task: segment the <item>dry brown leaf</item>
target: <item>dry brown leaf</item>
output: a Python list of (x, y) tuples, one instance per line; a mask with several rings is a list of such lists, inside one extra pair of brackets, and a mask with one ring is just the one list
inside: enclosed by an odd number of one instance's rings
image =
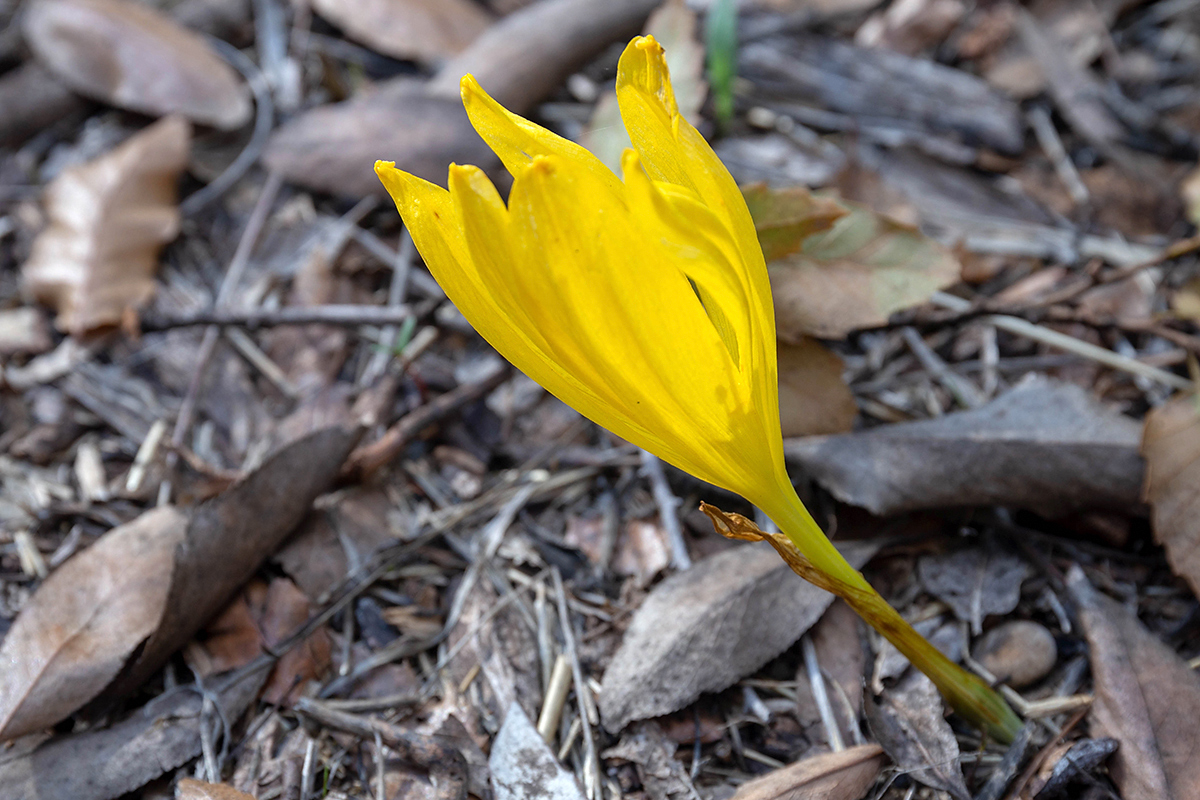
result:
[(966, 9), (961, 0), (912, 0), (890, 4), (884, 11), (876, 12), (860, 26), (855, 36), (855, 43), (865, 47), (882, 47), (907, 55), (915, 55), (928, 48), (941, 44), (963, 19)]
[(816, 196), (803, 186), (774, 189), (763, 182), (744, 187), (743, 194), (755, 225), (756, 231), (765, 259), (769, 262), (800, 252), (808, 237), (827, 230), (838, 220), (848, 215), (849, 211), (845, 206), (827, 197)]
[(170, 592), (160, 624), (143, 649), (110, 691), (120, 694), (137, 687), (217, 613), (293, 530), (308, 512), (314, 499), (333, 484), (345, 459), (360, 435), (360, 430), (336, 425), (315, 431), (278, 449), (258, 468), (218, 496), (193, 509), (186, 536), (176, 554)]
[(115, 696), (137, 687), (222, 607), (307, 512), (316, 496), (333, 482), (359, 431), (335, 427), (321, 430), (280, 449), (259, 468), (218, 497), (185, 514), (175, 509), (154, 510), (118, 529), (52, 574), (27, 603), (0, 647), (6, 668), (0, 675), (0, 737), (11, 738), (58, 722), (104, 691)]
[(154, 116), (179, 113), (196, 122), (229, 130), (239, 128), (251, 118), (251, 107), (248, 89), (234, 70), (216, 55), (202, 38), (149, 6), (128, 0), (40, 0), (27, 4), (23, 27), (26, 41), (40, 61), (66, 84), (79, 93), (116, 106)]
[(577, 69), (615, 41), (621, 41), (636, 33), (659, 0), (543, 0), (503, 18), (446, 65), (431, 82), (423, 85), (408, 79), (393, 80), (366, 94), (343, 103), (321, 106), (299, 115), (275, 131), (264, 156), (265, 163), (291, 181), (313, 189), (354, 196), (384, 193), (371, 165), (379, 158), (395, 161), (398, 168), (443, 184), (451, 161), (493, 168), (499, 162), (471, 127), (459, 97), (459, 80), (470, 72), (497, 101), (516, 113), (526, 113)]
[[(24, 800), (111, 800), (126, 794), (201, 755), (201, 726), (210, 724), (216, 711), (233, 726), (257, 695), (266, 676), (266, 662), (261, 669), (224, 676), (206, 684), (207, 696), (191, 691), (182, 690), (160, 696), (142, 710), (115, 725), (57, 737), (24, 754), (11, 758), (0, 758), (0, 782), (4, 796)], [(215, 700), (216, 709), (202, 713), (209, 700)]]
[(806, 798), (825, 800), (860, 800), (875, 781), (888, 759), (882, 748), (876, 744), (864, 744), (833, 753), (826, 753), (802, 760), (742, 784), (732, 800), (799, 800)]
[[(834, 597), (799, 578), (768, 546), (738, 546), (701, 561), (687, 571), (670, 576), (655, 587), (635, 613), (621, 645), (604, 673), (599, 704), (604, 727), (617, 732), (630, 721), (658, 716), (678, 710), (706, 692), (721, 691), (791, 646), (824, 612)], [(860, 568), (873, 554), (875, 548), (854, 544), (841, 547), (850, 563)]]
[(180, 221), (176, 199), (178, 179), (187, 163), (191, 126), (180, 117), (170, 117), (153, 124), (108, 153), (88, 163), (65, 170), (46, 189), (45, 202), (49, 226), (39, 234), (22, 269), (25, 292), (58, 310), (56, 326), (76, 335), (101, 326), (120, 324), (126, 312), (146, 302), (153, 293), (159, 249), (177, 235)]
[[(697, 125), (707, 90), (707, 83), (704, 78), (704, 49), (697, 39), (697, 14), (681, 0), (665, 0), (646, 22), (644, 33), (655, 37), (665, 49), (667, 63), (679, 112), (687, 121)], [(602, 94), (593, 111), (591, 119), (580, 141), (590, 151), (615, 172), (621, 173), (620, 161), (623, 151), (632, 144), (622, 120), (615, 92), (607, 91)]]
[(0, 355), (10, 355), (20, 353), (38, 354), (47, 351), (53, 346), (47, 321), (43, 313), (39, 309), (31, 307), (23, 307), (10, 309), (0, 310)]
[(665, 534), (661, 527), (656, 521), (629, 520), (619, 536), (612, 563), (613, 570), (621, 575), (632, 576), (639, 587), (648, 586), (653, 579), (670, 564), (670, 553), (666, 543)]
[(1194, 394), (1178, 397), (1151, 411), (1145, 419), (1141, 451), (1146, 463), (1144, 498), (1151, 505), (1153, 529), (1156, 538), (1163, 546), (1173, 570), (1186, 579), (1194, 592), (1200, 595), (1200, 467), (1200, 419)]
[[(281, 644), (307, 621), (312, 611), (308, 598), (287, 578), (275, 578), (268, 584), (257, 580), (248, 585), (238, 598), (208, 627), (202, 643), (208, 661), (199, 671), (202, 675), (234, 669), (248, 664), (267, 650)], [(284, 652), (275, 665), (263, 693), (263, 702), (290, 707), (305, 689), (308, 681), (319, 678), (329, 669), (331, 661), (331, 642), (328, 630), (322, 626), (300, 643)]]
[(836, 220), (828, 230), (806, 237), (798, 251), (768, 264), (780, 338), (796, 340), (805, 335), (840, 339), (855, 329), (886, 324), (891, 313), (926, 301), (933, 293), (960, 280), (960, 263), (948, 249), (916, 230), (855, 204), (845, 203), (849, 213)]
[(1078, 609), (1090, 650), (1091, 669), (1095, 685), (1095, 700), (1092, 707), (1093, 733), (1118, 738), (1121, 746), (1113, 758), (1111, 773), (1124, 800), (1186, 800), (1200, 796), (1200, 726), (1200, 678), (1178, 655), (1141, 624), (1133, 613), (1093, 588), (1079, 566), (1072, 566), (1066, 580)]
[(492, 16), (474, 0), (313, 0), (313, 9), (344, 31), (350, 37), (381, 53), (398, 59), (437, 62), (460, 52), (492, 23)]
[(790, 462), (801, 467), (842, 501), (866, 508), (878, 516), (922, 509), (985, 505), (1001, 505), (1029, 508), (1052, 518), (1085, 507), (1126, 509), (1139, 503), (1143, 466), (1138, 450), (1138, 423), (1107, 408), (1077, 386), (1033, 376), (984, 406), (931, 420), (890, 425), (850, 434), (785, 441), (785, 452)]
[(880, 698), (869, 699), (866, 704), (866, 715), (872, 732), (897, 766), (916, 780), (936, 790), (949, 793), (956, 800), (968, 800), (970, 795), (965, 785), (958, 759), (960, 755), (958, 743), (950, 726), (944, 718), (942, 699), (932, 681), (922, 673), (912, 670), (899, 684)]
[(974, 546), (952, 552), (926, 555), (917, 563), (921, 582), (929, 593), (946, 603), (960, 620), (970, 623), (974, 636), (981, 635), (983, 619), (990, 615), (1006, 615), (1018, 606), (1022, 581), (1030, 574), (1026, 563), (1014, 554), (998, 548)]
[(253, 796), (225, 784), (215, 784), (187, 778), (183, 778), (176, 785), (176, 791), (175, 800), (254, 800)]
[[(328, 630), (322, 627), (285, 653), (277, 662), (263, 693), (263, 702), (289, 707), (305, 692), (309, 681), (320, 679), (330, 668), (332, 645)], [(260, 625), (266, 644), (272, 647), (278, 646), (302, 627), (313, 612), (310, 600), (287, 578), (276, 578), (269, 584)]]
[(780, 414), (783, 436), (787, 437), (843, 433), (851, 430), (858, 411), (854, 396), (843, 378), (844, 365), (841, 358), (814, 340), (805, 338), (796, 344), (778, 342), (778, 365)]
[(156, 629), (167, 596), (175, 549), (183, 539), (188, 517), (173, 507), (161, 507), (107, 533), (89, 548), (52, 573), (27, 603), (0, 645), (0, 716), (0, 740), (12, 739), (51, 726), (97, 696), (114, 679), (132, 653)]

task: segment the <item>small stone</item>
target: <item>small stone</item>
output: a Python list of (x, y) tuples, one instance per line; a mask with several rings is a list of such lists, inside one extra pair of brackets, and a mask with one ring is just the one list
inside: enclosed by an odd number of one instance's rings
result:
[(1029, 621), (1013, 621), (999, 626), (985, 633), (979, 640), (974, 648), (973, 657), (997, 678), (1016, 688), (1029, 686), (1047, 675), (1055, 666), (1057, 659), (1057, 649), (1055, 639), (1049, 630), (1040, 624)]

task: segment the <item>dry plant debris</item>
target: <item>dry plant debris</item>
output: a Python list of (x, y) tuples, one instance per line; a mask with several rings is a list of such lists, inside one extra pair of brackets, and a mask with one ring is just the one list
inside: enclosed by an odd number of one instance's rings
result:
[(47, 188), (45, 200), (48, 225), (38, 236), (22, 269), (23, 284), (32, 297), (57, 309), (56, 327), (75, 334), (121, 323), (127, 314), (143, 305), (154, 292), (159, 251), (179, 233), (180, 217), (177, 205), (177, 184), (186, 165), (191, 137), (190, 125), (180, 117), (169, 117), (133, 136), (123, 144), (95, 160), (63, 171)]
[(367, 45), (377, 52), (399, 59), (412, 59), (436, 63), (461, 51), (490, 25), (492, 18), (482, 6), (469, 0), (373, 0), (369, 3), (358, 0), (317, 0), (312, 4), (315, 11), (344, 30), (353, 39)]
[(121, 107), (156, 116), (181, 114), (195, 122), (233, 131), (249, 121), (252, 111), (249, 92), (239, 75), (207, 45), (204, 39), (154, 9), (129, 0), (38, 0), (27, 7), (23, 25), (25, 39), (40, 61), (62, 81), (81, 94)]
[(1133, 614), (1092, 587), (1082, 569), (1075, 566), (1066, 578), (1091, 647), (1096, 699), (1091, 712), (1099, 732), (1117, 739), (1121, 745), (1114, 757), (1114, 778), (1123, 797), (1133, 800), (1149, 800), (1153, 798), (1187, 798), (1200, 790), (1200, 765), (1195, 756), (1200, 744), (1200, 733), (1195, 725), (1200, 711), (1200, 676), (1137, 620)]
[[(606, 728), (617, 732), (630, 722), (676, 711), (704, 693), (724, 689), (792, 645), (819, 618), (834, 597), (794, 578), (789, 568), (768, 547), (740, 546), (700, 562), (686, 572), (671, 577), (659, 584), (645, 599), (631, 621), (621, 645), (604, 674), (599, 708)], [(857, 547), (844, 552), (851, 565), (860, 566), (870, 558), (872, 549)]]
[[(298, 4), (241, 0), (0, 2), (0, 659), (0, 795), (42, 800), (314, 798), (835, 799), (1118, 797), (1188, 800), (1197, 794), (1200, 636), (1194, 360), (1200, 357), (1200, 103), (1194, 90), (1200, 25), (1188, 2), (755, 0), (738, 4), (738, 39), (735, 119), (717, 136), (708, 88), (707, 5), (669, 0), (383, 0)], [(697, 502), (736, 502), (643, 457), (502, 365), (446, 299), (379, 194), (370, 163), (381, 157), (441, 184), (449, 162), (489, 163), (461, 107), (458, 78), (470, 71), (502, 103), (613, 160), (625, 142), (610, 98), (617, 52), (639, 30), (666, 43), (678, 101), (742, 182), (776, 290), (781, 414), (791, 472), (819, 523), (858, 557), (867, 578), (940, 649), (998, 683), (1028, 723), (1007, 751), (950, 717), (897, 650), (879, 642), (847, 607), (796, 579), (770, 550), (718, 539)]]
[(1139, 501), (1143, 467), (1137, 452), (1139, 433), (1137, 424), (1101, 406), (1078, 387), (1035, 376), (985, 406), (940, 417), (830, 437), (792, 440), (787, 446), (789, 459), (813, 476), (841, 500), (882, 515), (917, 509), (993, 504), (1030, 508), (1054, 518), (1079, 508), (1126, 507)]

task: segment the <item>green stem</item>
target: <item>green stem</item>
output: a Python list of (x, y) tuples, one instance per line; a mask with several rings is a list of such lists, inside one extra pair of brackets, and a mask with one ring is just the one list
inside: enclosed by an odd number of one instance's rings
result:
[(795, 494), (789, 490), (787, 502), (767, 511), (782, 531), (819, 574), (813, 582), (841, 597), (868, 623), (905, 655), (914, 666), (930, 678), (950, 705), (956, 712), (1000, 742), (1010, 743), (1021, 728), (1021, 721), (1001, 696), (978, 677), (951, 661), (922, 636), (888, 604), (857, 570), (850, 565), (824, 534)]

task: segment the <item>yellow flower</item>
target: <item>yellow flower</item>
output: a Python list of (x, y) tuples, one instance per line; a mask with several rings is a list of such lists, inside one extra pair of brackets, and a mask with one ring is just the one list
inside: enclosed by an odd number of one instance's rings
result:
[(625, 151), (620, 178), (585, 149), (503, 109), (468, 75), (461, 82), (462, 99), (474, 127), (515, 178), (507, 204), (478, 167), (451, 165), (447, 190), (378, 161), (375, 169), (394, 200), (428, 268), (464, 316), (501, 355), (556, 396), (597, 423), (697, 477), (746, 497), (778, 522), (816, 578), (868, 614), (891, 616), (879, 623), (893, 632), (907, 627), (833, 547), (799, 501), (786, 472), (779, 419), (775, 326), (768, 274), (750, 214), (738, 186), (702, 136), (678, 113), (661, 46), (649, 36), (634, 39), (619, 60), (617, 83), (619, 109), (635, 149)]
[(620, 61), (616, 92), (635, 148), (623, 157), (623, 182), (588, 151), (502, 109), (469, 75), (462, 80), (462, 99), (473, 124), (515, 177), (507, 208), (489, 179), (475, 166), (451, 166), (448, 191), (382, 163), (375, 165), (434, 276), (467, 319), (508, 360), (563, 401), (606, 428), (698, 477), (753, 498), (786, 482), (778, 413), (774, 321), (767, 272), (751, 218), (738, 187), (699, 133), (678, 114), (659, 44), (649, 37), (633, 42)]

